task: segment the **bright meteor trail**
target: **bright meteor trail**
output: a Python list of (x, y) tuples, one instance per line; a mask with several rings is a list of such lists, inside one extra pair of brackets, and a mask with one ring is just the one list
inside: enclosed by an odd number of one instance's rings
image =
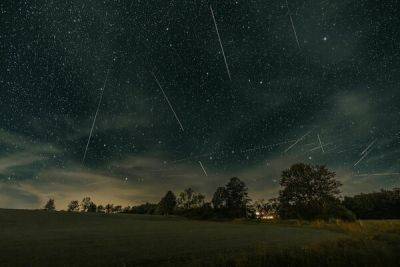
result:
[(161, 90), (163, 94), (165, 99), (174, 115), (174, 117), (175, 117), (177, 121), (180, 126), (181, 130), (184, 131), (184, 130), (183, 126), (174, 109), (168, 98), (163, 89), (155, 74), (152, 71), (151, 73), (155, 79), (155, 80), (157, 84)]
[(84, 154), (82, 161), (82, 163), (84, 163), (86, 158), (87, 153), (91, 139), (93, 132), (94, 128), (97, 118), (102, 101), (105, 89), (106, 84), (107, 82), (110, 69), (108, 69), (105, 81), (102, 88), (101, 89), (101, 93), (97, 108), (90, 132), (86, 146)]
[(323, 153), (325, 153), (322, 143), (321, 139), (318, 133), (317, 135), (320, 147)]
[(206, 177), (207, 175), (208, 177), (208, 175), (201, 161), (198, 161)]
[(301, 49), (297, 34), (294, 24), (290, 11), (288, 3), (288, 1), (286, 0), (287, 7), (288, 11), (288, 13), (291, 23), (292, 28), (294, 33), (298, 48)]
[(226, 68), (230, 81), (231, 80), (231, 76), (229, 68), (226, 57), (222, 43), (218, 28), (215, 18), (213, 10), (211, 5), (210, 4), (210, 8), (216, 31), (219, 40), (220, 46), (223, 56)]
[(283, 152), (287, 153), (291, 148), (292, 148), (299, 142), (302, 140), (311, 133), (311, 131), (307, 133), (297, 140)]

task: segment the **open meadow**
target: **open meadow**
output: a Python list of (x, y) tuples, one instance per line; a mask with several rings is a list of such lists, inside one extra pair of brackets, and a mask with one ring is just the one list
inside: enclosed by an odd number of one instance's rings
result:
[[(53, 212), (18, 210), (0, 210), (0, 266), (172, 266), (186, 265), (199, 266), (211, 265), (228, 266), (239, 266), (298, 265), (315, 265), (327, 263), (333, 266), (343, 263), (356, 266), (358, 262), (374, 264), (385, 263), (389, 266), (397, 260), (394, 252), (399, 248), (400, 222), (387, 222), (384, 232), (377, 222), (365, 222), (366, 227), (358, 224), (341, 224), (331, 225), (320, 223), (298, 225), (294, 223), (280, 224), (282, 223), (271, 224), (239, 221), (235, 222), (216, 222), (188, 220), (184, 218), (143, 215)], [(378, 233), (381, 229), (382, 233), (368, 236), (362, 233), (363, 226), (370, 233)]]

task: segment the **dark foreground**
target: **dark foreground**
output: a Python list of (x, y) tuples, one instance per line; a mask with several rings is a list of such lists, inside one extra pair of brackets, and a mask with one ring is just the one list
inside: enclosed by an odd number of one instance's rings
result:
[[(355, 257), (362, 257), (364, 252), (369, 254), (368, 247), (364, 247), (360, 240), (355, 237), (353, 230), (334, 228), (330, 230), (324, 229), (329, 227), (319, 225), (298, 227), (273, 224), (192, 221), (179, 218), (168, 218), (156, 216), (121, 214), (110, 215), (102, 214), (90, 214), (13, 210), (0, 210), (0, 266), (162, 266), (166, 265), (175, 266), (182, 265), (201, 266), (218, 265), (222, 266), (275, 265), (319, 265), (328, 259), (332, 266), (339, 265), (346, 262), (351, 264), (351, 250), (345, 246), (355, 247)], [(381, 253), (382, 248), (387, 257), (377, 262), (368, 259), (367, 264), (384, 263), (389, 266), (392, 260), (398, 260), (391, 253), (391, 249), (400, 249), (396, 234), (379, 237), (389, 239), (389, 242), (378, 243), (379, 251), (372, 247), (373, 253)], [(331, 255), (324, 255), (331, 249), (342, 249)], [(318, 252), (322, 253), (320, 258), (315, 258)]]

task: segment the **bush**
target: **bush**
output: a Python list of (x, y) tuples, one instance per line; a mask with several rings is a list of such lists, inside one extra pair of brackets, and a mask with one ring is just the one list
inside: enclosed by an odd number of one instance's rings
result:
[(189, 209), (177, 209), (174, 214), (178, 215), (183, 216), (188, 218), (205, 220), (208, 219), (214, 219), (216, 214), (212, 208), (210, 203), (206, 203), (202, 206)]
[(356, 195), (352, 197), (344, 197), (343, 205), (354, 212), (358, 218), (363, 219), (400, 219), (400, 189), (396, 188), (392, 190), (382, 190), (379, 192), (375, 192), (366, 194), (364, 193)]

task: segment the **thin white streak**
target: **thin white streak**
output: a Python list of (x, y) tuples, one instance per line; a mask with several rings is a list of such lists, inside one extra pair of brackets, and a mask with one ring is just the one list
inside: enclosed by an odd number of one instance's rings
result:
[(84, 163), (86, 158), (87, 153), (91, 139), (93, 132), (94, 128), (97, 118), (102, 101), (105, 89), (106, 84), (108, 79), (110, 69), (108, 69), (105, 81), (101, 90), (101, 93), (97, 108), (93, 121), (88, 139), (85, 150), (84, 155), (82, 161), (82, 163)]
[(362, 155), (368, 151), (375, 143), (377, 140), (376, 138), (375, 140), (374, 140), (362, 151), (360, 155)]
[(298, 48), (301, 49), (297, 34), (294, 24), (290, 11), (288, 3), (288, 1), (286, 0), (287, 7), (289, 16), (291, 23), (292, 28), (294, 33)]
[(157, 84), (161, 90), (165, 99), (173, 113), (175, 118), (176, 118), (177, 121), (180, 126), (181, 130), (184, 131), (184, 130), (183, 126), (174, 109), (168, 98), (163, 89), (155, 74), (152, 71), (151, 73), (155, 79), (155, 80)]
[(323, 153), (325, 153), (321, 140), (319, 134), (317, 134), (318, 139), (320, 146), (321, 149)]
[(218, 28), (214, 14), (213, 10), (211, 5), (210, 4), (210, 8), (216, 31), (219, 40), (220, 46), (223, 56), (227, 72), (230, 80), (231, 80), (231, 76), (229, 68), (226, 57), (222, 43), (222, 41), (219, 32)]
[(400, 175), (400, 173), (373, 173), (371, 174), (358, 174), (353, 176), (393, 176)]
[(369, 153), (371, 150), (368, 150), (367, 152), (363, 154), (363, 156), (352, 166), (354, 167), (360, 163)]
[(315, 147), (307, 151), (310, 152), (314, 151), (321, 148), (320, 147), (320, 146), (316, 146), (318, 147)]
[(311, 131), (310, 131), (297, 140), (296, 141), (295, 143), (294, 143), (285, 150), (284, 153), (286, 153), (298, 143), (311, 133)]
[(241, 152), (243, 153), (248, 152), (252, 152), (257, 150), (261, 150), (284, 144), (290, 143), (295, 141), (297, 140), (288, 140), (290, 141), (286, 141), (278, 143), (267, 145), (263, 145), (259, 147), (248, 149), (242, 150)]
[(206, 177), (207, 175), (208, 177), (208, 175), (201, 161), (198, 161)]

